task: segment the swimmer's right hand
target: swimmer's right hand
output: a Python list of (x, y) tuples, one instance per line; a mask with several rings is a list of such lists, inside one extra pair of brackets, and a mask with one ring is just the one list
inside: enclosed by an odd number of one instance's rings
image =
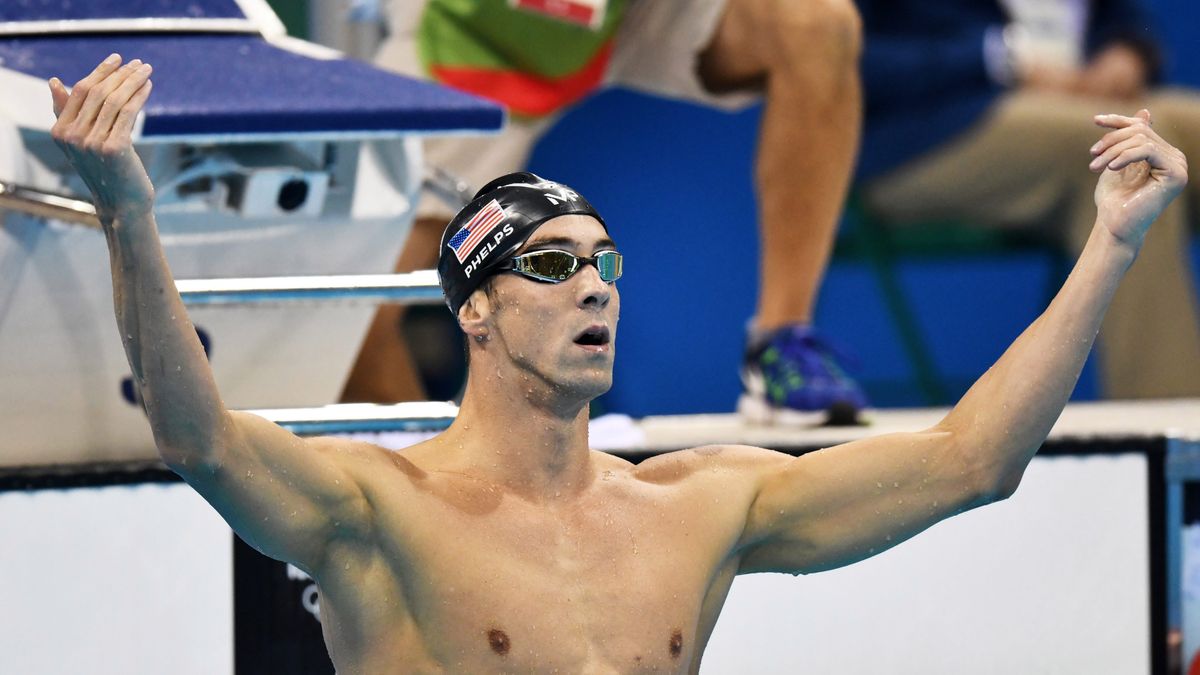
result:
[(91, 191), (100, 221), (108, 228), (115, 219), (123, 221), (150, 215), (153, 202), (153, 187), (132, 145), (132, 128), (151, 91), (151, 66), (136, 59), (122, 66), (120, 56), (114, 53), (95, 68), (88, 76), (77, 82), (70, 92), (57, 77), (49, 80), (56, 122), (50, 132)]

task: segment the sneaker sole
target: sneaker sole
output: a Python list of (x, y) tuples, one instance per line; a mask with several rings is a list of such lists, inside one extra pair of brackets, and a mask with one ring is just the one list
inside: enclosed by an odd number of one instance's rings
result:
[(775, 425), (784, 426), (823, 426), (828, 422), (829, 410), (801, 411), (783, 408), (776, 408), (769, 405), (759, 397), (743, 394), (739, 399), (737, 406), (737, 412), (744, 419), (752, 423), (771, 426)]

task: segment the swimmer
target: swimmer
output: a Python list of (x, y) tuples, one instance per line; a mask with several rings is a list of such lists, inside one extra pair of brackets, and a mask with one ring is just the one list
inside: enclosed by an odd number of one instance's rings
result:
[(130, 141), (132, 123), (150, 93), (150, 66), (113, 55), (69, 92), (57, 78), (50, 82), (57, 122), (51, 132), (91, 189), (110, 249), (117, 322), (163, 461), (208, 500), (246, 541), (265, 554), (298, 565), (319, 583), (324, 638), (339, 673), (428, 672), (695, 672), (735, 575), (759, 572), (808, 573), (847, 565), (894, 546), (947, 517), (1009, 496), (1066, 403), (1118, 282), (1133, 262), (1149, 225), (1186, 183), (1186, 159), (1151, 128), (1149, 112), (1095, 117), (1105, 132), (1092, 149), (1098, 216), (1091, 238), (1056, 299), (942, 420), (930, 429), (862, 440), (796, 457), (743, 446), (708, 447), (665, 454), (636, 464), (588, 448), (588, 403), (611, 385), (620, 304), (617, 284), (623, 261), (602, 217), (576, 192), (526, 173), (494, 180), (452, 222), (442, 239), (439, 268), (448, 303), (469, 339), (469, 380), (458, 418), (444, 434), (398, 453), (339, 438), (300, 438), (254, 415), (226, 410), (167, 267), (153, 218), (153, 188)]

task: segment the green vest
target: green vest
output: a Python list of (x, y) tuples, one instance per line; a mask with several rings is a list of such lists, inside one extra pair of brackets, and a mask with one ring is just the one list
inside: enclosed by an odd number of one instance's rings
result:
[(537, 117), (553, 113), (587, 95), (602, 83), (613, 45), (613, 38), (629, 0), (609, 0), (602, 24), (595, 29), (515, 8), (510, 0), (429, 0), (418, 28), (418, 47), (424, 67), (431, 78), (448, 86), (479, 95), (506, 106), (513, 115)]

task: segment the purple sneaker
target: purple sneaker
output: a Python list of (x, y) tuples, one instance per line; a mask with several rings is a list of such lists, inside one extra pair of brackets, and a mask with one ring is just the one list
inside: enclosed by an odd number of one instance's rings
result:
[(869, 405), (859, 385), (845, 373), (839, 362), (849, 361), (845, 354), (829, 343), (808, 326), (790, 325), (779, 329), (757, 345), (748, 348), (741, 371), (744, 390), (738, 404), (738, 411), (748, 420), (759, 423), (852, 425), (859, 423), (859, 413)]

